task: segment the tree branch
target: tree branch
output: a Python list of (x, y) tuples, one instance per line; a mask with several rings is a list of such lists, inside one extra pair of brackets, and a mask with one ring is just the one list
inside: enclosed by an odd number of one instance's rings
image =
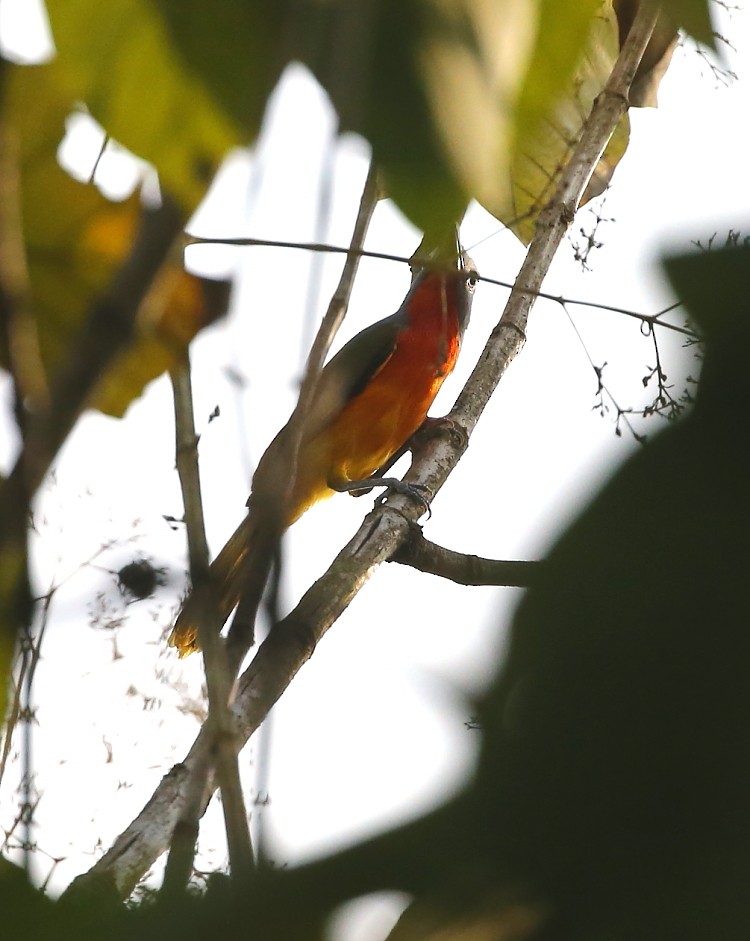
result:
[(364, 186), (350, 244), (339, 281), (321, 323), (310, 351), (298, 402), (288, 424), (289, 433), (285, 435), (286, 447), (279, 454), (279, 466), (276, 473), (266, 475), (273, 485), (273, 492), (260, 493), (251, 511), (259, 517), (259, 524), (254, 534), (254, 566), (247, 579), (244, 594), (229, 633), (228, 644), (230, 662), (234, 672), (238, 670), (253, 640), (253, 630), (256, 615), (281, 534), (280, 520), (286, 518), (284, 510), (295, 478), (300, 440), (306, 419), (326, 356), (346, 313), (353, 285), (362, 255), (362, 248), (378, 198), (377, 171), (371, 163)]
[[(205, 723), (186, 758), (163, 778), (151, 799), (130, 826), (117, 838), (109, 851), (87, 872), (76, 878), (66, 890), (66, 895), (77, 896), (100, 890), (120, 898), (128, 896), (151, 863), (143, 860), (155, 860), (167, 847), (172, 834), (184, 846), (193, 846), (197, 837), (197, 823), (190, 824), (193, 815), (182, 812), (186, 804), (200, 807), (200, 814), (204, 812), (212, 792), (209, 730)], [(361, 254), (361, 248), (378, 198), (376, 172), (371, 166), (363, 191), (346, 262), (308, 359), (308, 368), (300, 399), (307, 401), (333, 338), (345, 314)], [(268, 659), (274, 662), (274, 669), (269, 671), (269, 690), (277, 689), (277, 699), (301, 664), (312, 654), (316, 641), (313, 637), (301, 661), (293, 643), (290, 658), (280, 657), (273, 652), (288, 631), (276, 624), (273, 634), (279, 637), (273, 642), (268, 638), (258, 651), (271, 649)], [(241, 748), (266, 715), (245, 717), (248, 709), (246, 700), (241, 706), (236, 700), (233, 711)], [(235, 616), (228, 652), (233, 669), (243, 656), (249, 639), (236, 631), (238, 620)], [(256, 567), (252, 601), (257, 608), (267, 574)], [(182, 869), (175, 872), (175, 881), (187, 880), (185, 860), (187, 850), (181, 851)], [(259, 554), (270, 566), (271, 552), (267, 546), (267, 551)], [(206, 781), (206, 789), (200, 789), (197, 784)], [(213, 634), (218, 640), (218, 630)]]
[(408, 538), (399, 546), (389, 560), (412, 567), (425, 573), (438, 576), (466, 586), (530, 587), (544, 563), (537, 561), (510, 561), (496, 560), (450, 550), (426, 539), (417, 525), (410, 529)]
[[(627, 106), (627, 92), (657, 17), (650, 5), (643, 4), (604, 91), (597, 100), (572, 157), (561, 176), (553, 198), (543, 212), (511, 296), (450, 416), (454, 424), (470, 433), (512, 359), (524, 345), (526, 320), (555, 252), (572, 221), (577, 203), (600, 155)], [(327, 631), (381, 562), (391, 557), (406, 537), (421, 508), (397, 494), (368, 514), (356, 535), (338, 555), (329, 569), (305, 594), (294, 611), (273, 628), (240, 680), (234, 708), (241, 740), (249, 738)], [(149, 866), (164, 851), (183, 797), (180, 791), (190, 766), (205, 746), (206, 732), (202, 730), (184, 763), (175, 767), (163, 780), (144, 810), (89, 872), (76, 878), (66, 894), (77, 894), (93, 884), (103, 885), (120, 897), (126, 897)], [(465, 435), (433, 436), (418, 450), (407, 480), (427, 486), (433, 495), (440, 489), (466, 448)]]
[[(202, 609), (199, 624), (199, 636), (203, 652), (209, 704), (207, 724), (213, 737), (213, 752), (222, 802), (232, 876), (245, 875), (251, 871), (254, 863), (247, 813), (243, 797), (237, 756), (238, 750), (230, 708), (232, 682), (225, 646), (220, 637), (209, 574), (209, 554), (205, 530), (198, 461), (189, 356), (186, 352), (181, 364), (171, 372), (175, 410), (176, 460), (183, 497), (193, 591), (200, 595)], [(191, 799), (186, 802), (176, 828), (165, 871), (163, 890), (168, 893), (184, 890), (192, 871), (199, 819), (202, 815), (210, 769), (208, 762), (203, 762), (195, 769), (191, 785)]]

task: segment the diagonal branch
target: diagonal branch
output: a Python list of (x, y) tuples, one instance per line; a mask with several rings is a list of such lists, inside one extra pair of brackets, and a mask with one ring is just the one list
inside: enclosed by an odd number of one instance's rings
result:
[[(536, 232), (508, 303), (450, 416), (454, 424), (470, 433), (512, 359), (523, 347), (527, 317), (554, 255), (573, 218), (579, 200), (598, 159), (628, 103), (627, 93), (657, 17), (651, 6), (643, 3), (606, 87), (597, 100), (572, 157), (561, 176), (555, 194), (540, 217)], [(336, 558), (329, 569), (305, 594), (296, 609), (273, 629), (240, 679), (234, 708), (240, 739), (248, 739), (315, 648), (317, 643), (380, 564), (390, 558), (407, 537), (420, 509), (398, 494), (368, 514), (356, 535)], [(165, 849), (183, 797), (182, 790), (191, 765), (205, 748), (206, 733), (203, 729), (183, 764), (177, 766), (165, 777), (142, 812), (89, 872), (78, 877), (67, 890), (72, 896), (99, 884), (120, 897), (126, 897), (146, 870)], [(466, 449), (465, 436), (447, 434), (429, 438), (416, 455), (407, 479), (427, 486), (433, 495), (441, 487)]]

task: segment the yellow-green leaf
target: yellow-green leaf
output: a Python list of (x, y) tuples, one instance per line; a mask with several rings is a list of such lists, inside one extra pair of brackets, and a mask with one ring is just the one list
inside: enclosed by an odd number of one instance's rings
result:
[(215, 0), (211, 3), (187, 0), (48, 0), (48, 8), (61, 71), (68, 85), (112, 137), (157, 167), (162, 184), (190, 212), (203, 196), (214, 169), (230, 147), (250, 142), (257, 132), (268, 95), (280, 70), (274, 36), (279, 27), (268, 0), (237, 4), (231, 0)]
[(321, 4), (298, 5), (292, 33), (297, 56), (310, 68), (329, 95), (338, 112), (341, 128), (359, 133), (370, 142), (376, 162), (383, 175), (387, 192), (407, 215), (425, 232), (442, 232), (461, 217), (470, 196), (455, 172), (437, 129), (422, 74), (421, 61), (424, 37), (444, 23), (444, 15), (433, 3), (416, 0), (351, 0)]
[[(576, 22), (577, 30), (569, 32), (567, 42), (579, 51), (578, 63), (559, 59), (561, 72), (557, 90), (552, 83), (552, 76), (545, 70), (538, 72), (539, 61), (551, 51), (550, 36), (539, 33), (520, 97), (519, 116), (515, 130), (515, 145), (512, 150), (508, 170), (509, 186), (503, 186), (502, 181), (484, 180), (478, 198), (499, 220), (508, 226), (527, 244), (533, 235), (538, 214), (552, 194), (560, 173), (571, 155), (594, 100), (607, 80), (618, 53), (618, 38), (616, 21), (610, 4), (600, 5), (596, 16), (589, 15), (585, 33), (582, 20)], [(610, 146), (608, 171), (601, 170), (607, 178), (627, 145), (627, 124), (622, 124), (615, 143)], [(550, 14), (547, 23), (548, 30), (553, 27), (556, 18)], [(567, 64), (567, 76), (561, 70)], [(584, 55), (580, 56), (582, 39)]]
[(91, 404), (105, 413), (120, 417), (132, 400), (146, 384), (179, 362), (188, 344), (201, 329), (225, 313), (229, 296), (230, 282), (208, 280), (189, 274), (179, 264), (170, 264), (161, 271), (139, 311), (137, 341), (121, 355), (113, 367), (102, 380), (94, 394)]
[[(307, 19), (297, 30), (301, 58), (312, 68), (336, 105), (343, 127), (360, 132), (371, 142), (376, 160), (383, 171), (389, 194), (422, 229), (445, 227), (470, 198), (477, 199), (527, 243), (533, 234), (537, 214), (551, 194), (560, 171), (571, 154), (594, 100), (607, 80), (618, 53), (618, 25), (610, 0), (406, 0), (353, 0), (306, 7)], [(625, 119), (610, 144), (588, 195), (607, 182), (627, 145), (628, 124)]]
[[(32, 313), (41, 360), (47, 376), (52, 377), (67, 360), (95, 299), (102, 293), (131, 247), (142, 209), (137, 193), (121, 204), (109, 201), (93, 185), (77, 182), (61, 169), (56, 158), (69, 103), (57, 62), (46, 66), (12, 67), (4, 117), (17, 138), (21, 215), (30, 286), (29, 307)], [(198, 330), (224, 310), (227, 292), (224, 283), (205, 282), (186, 273), (178, 256), (162, 268), (139, 311), (136, 341), (102, 381), (90, 404), (120, 416), (147, 383), (172, 365)]]

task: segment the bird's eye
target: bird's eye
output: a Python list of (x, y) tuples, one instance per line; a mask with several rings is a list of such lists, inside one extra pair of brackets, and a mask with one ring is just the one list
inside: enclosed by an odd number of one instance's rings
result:
[(475, 270), (468, 270), (466, 281), (469, 292), (474, 290), (479, 279), (478, 272)]

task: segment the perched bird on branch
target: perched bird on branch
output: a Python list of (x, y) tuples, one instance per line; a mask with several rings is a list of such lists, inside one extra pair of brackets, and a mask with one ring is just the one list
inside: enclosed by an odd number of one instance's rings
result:
[[(299, 436), (296, 462), (293, 455), (293, 425), (291, 419), (273, 440), (258, 465), (248, 501), (248, 514), (211, 565), (210, 575), (220, 622), (224, 623), (240, 599), (254, 547), (258, 507), (283, 492), (282, 475), (297, 466), (280, 510), (279, 531), (291, 526), (311, 505), (337, 492), (367, 489), (378, 484), (409, 491), (407, 484), (377, 475), (420, 427), (445, 378), (453, 371), (468, 318), (477, 275), (472, 260), (461, 250), (454, 233), (450, 252), (444, 248), (415, 254), (411, 287), (396, 313), (366, 328), (353, 338), (323, 367)], [(191, 594), (186, 601), (169, 638), (169, 645), (176, 647), (181, 658), (199, 649), (195, 596)]]

